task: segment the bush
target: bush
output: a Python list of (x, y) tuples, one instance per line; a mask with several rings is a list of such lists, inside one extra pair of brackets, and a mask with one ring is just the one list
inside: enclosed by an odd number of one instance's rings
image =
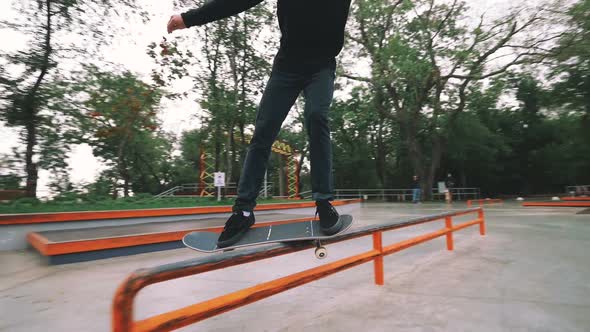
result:
[(25, 198), (20, 198), (16, 200), (12, 203), (12, 206), (19, 207), (34, 206), (38, 206), (42, 204), (42, 203), (39, 199), (30, 197), (23, 197)]
[(52, 202), (57, 202), (61, 203), (68, 202), (77, 202), (82, 201), (79, 194), (75, 192), (63, 192), (58, 195), (52, 199)]

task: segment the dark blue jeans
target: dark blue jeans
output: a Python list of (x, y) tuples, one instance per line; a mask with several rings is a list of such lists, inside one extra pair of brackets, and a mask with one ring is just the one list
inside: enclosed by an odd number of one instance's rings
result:
[(253, 211), (259, 194), (267, 167), (272, 145), (278, 136), (282, 124), (300, 93), (303, 92), (305, 100), (304, 117), (304, 124), (309, 142), (311, 168), (312, 196), (314, 200), (333, 200), (332, 153), (328, 113), (333, 97), (336, 62), (332, 61), (322, 68), (312, 71), (305, 71), (283, 70), (280, 65), (275, 64), (261, 100), (256, 117), (254, 134), (249, 146), (239, 182), (238, 191), (238, 196), (234, 205), (234, 210)]

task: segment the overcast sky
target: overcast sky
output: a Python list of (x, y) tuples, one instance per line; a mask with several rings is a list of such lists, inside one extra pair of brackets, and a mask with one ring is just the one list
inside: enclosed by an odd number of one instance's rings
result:
[[(132, 71), (146, 77), (154, 65), (153, 60), (146, 55), (145, 50), (150, 42), (159, 42), (165, 34), (166, 24), (171, 14), (175, 12), (171, 1), (139, 0), (145, 3), (145, 8), (150, 12), (151, 20), (146, 24), (138, 24), (129, 27), (131, 37), (117, 38), (111, 49), (107, 50), (106, 59), (119, 64)], [(177, 133), (198, 126), (197, 120), (192, 117), (196, 112), (197, 108), (196, 104), (192, 99), (179, 102), (166, 103), (161, 111), (160, 118), (166, 131)], [(101, 167), (92, 155), (90, 146), (78, 146), (70, 156), (69, 163), (72, 168), (71, 179), (75, 182), (91, 182)], [(521, 0), (490, 0), (486, 1), (472, 0), (466, 0), (472, 9), (473, 16), (477, 16), (485, 11), (490, 17), (499, 16), (507, 12), (511, 6), (517, 5), (525, 2), (531, 6), (544, 0), (525, 1)], [(21, 49), (26, 46), (27, 40), (17, 33), (7, 30), (0, 29), (0, 48), (10, 51)], [(17, 143), (16, 132), (0, 124), (0, 153), (8, 153)], [(18, 14), (9, 8), (12, 1), (0, 0), (0, 21), (7, 19)], [(45, 193), (48, 180), (48, 173), (43, 171), (40, 175), (39, 189), (41, 194)], [(190, 87), (190, 81), (189, 85), (181, 83), (173, 88), (184, 90)], [(181, 30), (178, 34), (185, 34), (191, 32)]]

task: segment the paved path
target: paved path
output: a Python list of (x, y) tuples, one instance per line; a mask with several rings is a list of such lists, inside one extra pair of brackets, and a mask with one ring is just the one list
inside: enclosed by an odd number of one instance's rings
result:
[[(372, 264), (365, 264), (185, 328), (180, 331), (519, 331), (590, 331), (590, 215), (576, 214), (577, 208), (525, 208), (508, 203), (486, 208), (488, 236), (480, 237), (477, 227), (465, 229), (455, 234), (455, 252), (446, 251), (443, 237), (385, 258), (385, 285), (380, 287), (373, 284)], [(59, 266), (43, 266), (34, 252), (0, 252), (0, 331), (110, 331), (110, 302), (117, 286), (133, 270), (192, 258), (201, 254), (187, 249), (169, 251)], [(311, 250), (151, 286), (140, 292), (136, 302), (138, 319), (187, 305), (324, 263), (315, 259)], [(456, 203), (450, 208), (443, 204), (389, 204), (369, 203), (362, 206), (354, 213), (358, 226), (465, 208), (464, 203)], [(329, 246), (330, 261), (365, 250), (371, 246), (369, 237)], [(441, 227), (442, 222), (389, 232), (384, 235), (384, 245)]]

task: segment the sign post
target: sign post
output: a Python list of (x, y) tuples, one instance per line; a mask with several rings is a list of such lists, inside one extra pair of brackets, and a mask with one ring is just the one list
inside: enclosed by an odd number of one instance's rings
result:
[(225, 185), (225, 173), (223, 172), (215, 172), (214, 175), (214, 184), (217, 188), (217, 201), (220, 201), (221, 199), (221, 187), (224, 187)]

